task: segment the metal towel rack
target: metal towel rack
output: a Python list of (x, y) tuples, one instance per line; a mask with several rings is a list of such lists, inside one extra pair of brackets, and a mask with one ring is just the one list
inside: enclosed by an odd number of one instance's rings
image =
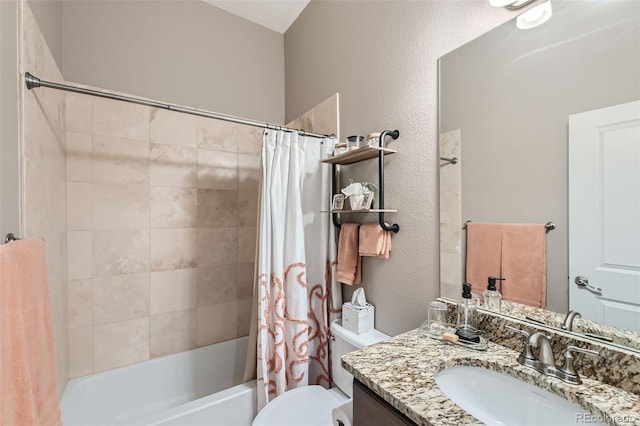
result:
[[(551, 222), (547, 222), (545, 225), (546, 233), (547, 233), (555, 229), (556, 229), (556, 227), (555, 223)], [(473, 221), (470, 220), (466, 220), (463, 226), (463, 229), (467, 230), (467, 224)]]

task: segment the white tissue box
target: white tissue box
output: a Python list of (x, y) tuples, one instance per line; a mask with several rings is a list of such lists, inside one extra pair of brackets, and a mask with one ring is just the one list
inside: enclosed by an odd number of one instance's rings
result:
[(368, 302), (365, 307), (356, 306), (349, 302), (342, 304), (342, 326), (353, 333), (361, 334), (374, 330), (374, 325), (375, 307)]

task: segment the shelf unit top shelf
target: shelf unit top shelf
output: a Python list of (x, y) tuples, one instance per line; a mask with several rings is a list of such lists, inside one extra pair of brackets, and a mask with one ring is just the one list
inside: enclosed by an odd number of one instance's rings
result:
[(396, 209), (363, 209), (359, 210), (323, 210), (319, 212), (324, 213), (342, 213), (346, 214), (351, 213), (396, 213), (399, 211)]
[(342, 154), (327, 158), (321, 161), (324, 163), (344, 165), (351, 164), (362, 161), (378, 157), (379, 153), (382, 151), (384, 155), (396, 154), (397, 150), (387, 148), (373, 147), (362, 147)]

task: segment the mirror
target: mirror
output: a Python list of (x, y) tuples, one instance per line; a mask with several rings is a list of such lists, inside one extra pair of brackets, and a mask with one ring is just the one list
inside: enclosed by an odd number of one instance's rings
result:
[[(547, 233), (546, 246), (547, 279), (546, 312), (517, 305), (508, 310), (511, 315), (560, 324), (569, 310), (568, 127), (570, 115), (640, 100), (640, 2), (617, 0), (585, 1), (553, 0), (553, 17), (541, 26), (528, 30), (517, 30), (514, 19), (440, 58), (439, 132), (441, 158), (457, 158), (456, 162), (440, 159), (440, 222), (441, 296), (458, 299), (464, 277), (465, 221), (509, 223), (554, 223), (557, 228)], [(613, 336), (616, 342), (640, 349), (640, 333), (601, 326), (597, 332)], [(640, 281), (631, 292), (640, 293)], [(575, 327), (588, 322), (577, 318)]]

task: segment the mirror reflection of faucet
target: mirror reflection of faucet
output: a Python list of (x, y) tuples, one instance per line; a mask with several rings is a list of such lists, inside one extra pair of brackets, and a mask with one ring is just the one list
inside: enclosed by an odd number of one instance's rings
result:
[[(573, 384), (581, 384), (582, 380), (574, 368), (573, 361), (577, 353), (581, 353), (591, 356), (598, 356), (599, 352), (574, 346), (568, 346), (565, 351), (565, 358), (562, 367), (557, 368), (551, 345), (551, 337), (541, 332), (536, 332), (532, 334), (524, 330), (519, 329), (507, 325), (505, 328), (521, 335), (524, 337), (524, 347), (522, 352), (518, 358), (518, 362), (527, 367), (532, 368), (545, 375), (557, 378), (566, 383)], [(539, 347), (539, 353), (537, 358), (533, 352), (532, 347)]]
[(574, 319), (577, 317), (581, 317), (581, 315), (579, 312), (572, 310), (571, 309), (565, 317), (563, 322), (561, 326), (562, 329), (568, 331), (572, 331), (573, 323)]

